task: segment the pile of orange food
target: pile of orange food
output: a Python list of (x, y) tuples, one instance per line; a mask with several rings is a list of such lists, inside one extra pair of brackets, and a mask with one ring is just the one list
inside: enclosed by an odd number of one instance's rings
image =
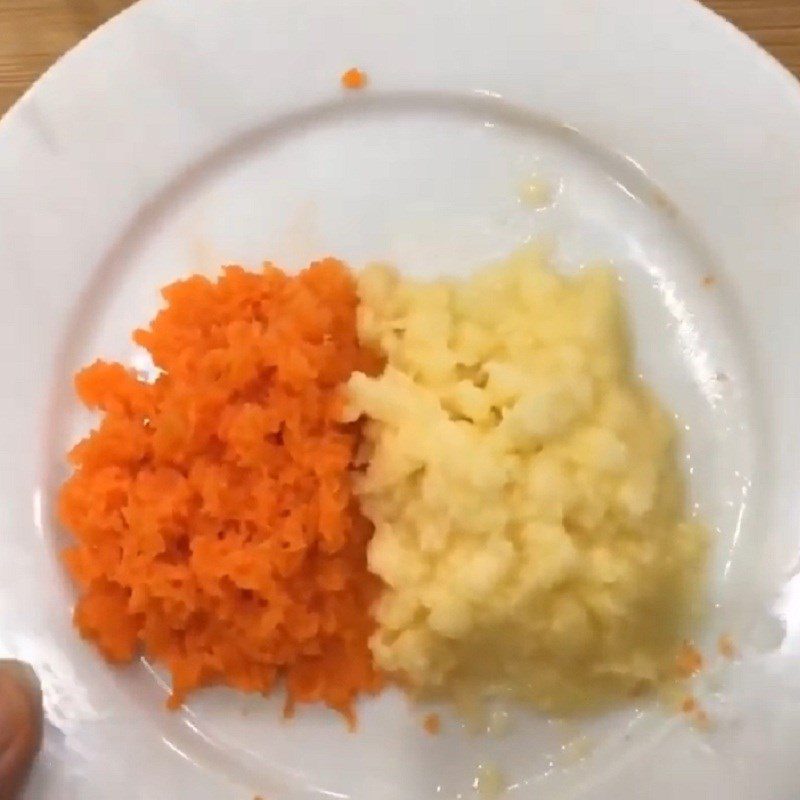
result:
[(179, 705), (191, 689), (220, 683), (248, 691), (268, 692), (285, 677), (289, 711), (295, 702), (322, 701), (350, 716), (356, 694), (376, 691), (382, 683), (367, 646), (373, 625), (368, 612), (380, 586), (367, 570), (365, 551), (370, 529), (350, 494), (349, 471), (355, 456), (357, 429), (342, 423), (342, 385), (354, 370), (373, 372), (378, 364), (358, 343), (356, 332), (357, 295), (345, 265), (329, 258), (292, 277), (269, 265), (259, 274), (230, 266), (216, 283), (199, 276), (166, 287), (166, 305), (147, 330), (136, 331), (135, 341), (150, 352), (160, 374), (153, 383), (118, 364), (97, 362), (76, 376), (77, 391), (85, 404), (104, 413), (99, 427), (73, 449), (69, 457), (75, 471), (61, 490), (59, 516), (77, 540), (64, 556), (82, 591), (74, 614), (78, 629), (112, 661), (128, 661), (141, 652), (168, 667), (172, 675), (171, 706)]

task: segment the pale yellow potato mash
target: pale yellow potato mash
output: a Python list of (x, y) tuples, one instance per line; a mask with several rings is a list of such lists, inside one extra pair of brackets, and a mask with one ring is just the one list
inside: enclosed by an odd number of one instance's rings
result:
[(551, 270), (543, 251), (531, 249), (481, 271), (466, 281), (414, 282), (383, 266), (368, 267), (359, 278), (359, 335), (387, 358), (384, 372), (375, 379), (356, 373), (348, 386), (352, 417), (366, 416), (365, 472), (356, 480), (360, 501), (376, 530), (368, 552), (370, 568), (386, 582), (371, 647), (379, 665), (420, 689), (484, 695), (509, 690), (549, 712), (584, 710), (656, 684), (667, 675), (699, 605), (707, 537), (704, 526), (686, 517), (681, 478), (674, 453), (674, 425), (660, 404), (632, 372), (631, 355), (616, 274), (611, 268), (588, 268), (569, 278)]

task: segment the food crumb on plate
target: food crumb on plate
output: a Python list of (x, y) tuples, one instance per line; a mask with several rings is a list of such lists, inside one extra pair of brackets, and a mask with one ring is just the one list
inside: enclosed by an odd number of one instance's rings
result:
[(423, 726), (427, 733), (431, 735), (436, 735), (440, 733), (441, 729), (441, 720), (439, 715), (435, 713), (429, 713), (424, 719)]
[(704, 731), (710, 730), (712, 726), (710, 716), (702, 707), (697, 699), (692, 695), (686, 695), (680, 705), (680, 712), (688, 717), (694, 727), (699, 730)]
[(704, 732), (712, 730), (712, 721), (708, 714), (702, 708), (698, 708), (692, 715), (692, 721), (694, 726), (699, 730)]
[(734, 659), (738, 654), (738, 650), (731, 635), (727, 634), (724, 634), (719, 637), (717, 645), (719, 654), (728, 659)]
[(354, 90), (363, 89), (367, 83), (367, 74), (363, 71), (356, 67), (352, 67), (343, 73), (341, 77), (341, 84), (346, 89)]
[(549, 182), (545, 179), (537, 175), (533, 175), (520, 186), (519, 195), (520, 202), (524, 205), (532, 208), (541, 209), (551, 204), (553, 200), (553, 191)]
[(688, 678), (700, 672), (703, 666), (703, 657), (699, 650), (691, 643), (687, 641), (681, 646), (676, 657), (675, 664), (676, 671), (681, 678)]
[(684, 698), (681, 704), (681, 711), (686, 714), (690, 714), (694, 712), (698, 709), (698, 704), (696, 699), (693, 696), (689, 695)]
[(665, 212), (668, 217), (675, 218), (678, 214), (678, 210), (672, 201), (664, 191), (654, 186), (650, 194), (650, 200), (653, 206), (657, 209)]
[(490, 762), (479, 764), (472, 786), (484, 800), (493, 800), (498, 797), (506, 790), (506, 781), (498, 767)]
[(507, 709), (494, 707), (489, 712), (486, 727), (486, 733), (494, 737), (501, 737), (506, 735), (511, 728), (511, 718)]
[(593, 747), (593, 741), (583, 733), (578, 733), (560, 746), (561, 754), (559, 760), (560, 764), (565, 767), (573, 766), (585, 760), (592, 753)]

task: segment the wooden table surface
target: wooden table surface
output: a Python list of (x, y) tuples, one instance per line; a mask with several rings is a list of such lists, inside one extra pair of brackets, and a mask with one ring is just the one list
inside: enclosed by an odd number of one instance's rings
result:
[[(130, 4), (132, 0), (0, 0), (0, 115), (4, 112), (29, 85), (59, 56), (101, 23)], [(800, 77), (800, 0), (705, 0), (706, 4), (724, 15), (759, 42)]]

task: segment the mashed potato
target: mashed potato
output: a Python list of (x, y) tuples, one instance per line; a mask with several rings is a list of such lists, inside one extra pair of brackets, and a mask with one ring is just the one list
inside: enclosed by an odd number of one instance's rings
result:
[(369, 566), (387, 585), (376, 612), (378, 627), (370, 645), (380, 666), (421, 689), (487, 693), (510, 690), (549, 711), (579, 710), (655, 684), (671, 664), (698, 594), (706, 535), (702, 526), (685, 518), (680, 479), (673, 453), (673, 426), (660, 405), (633, 375), (615, 273), (598, 267), (567, 278), (550, 270), (542, 253), (528, 250), (463, 282), (421, 283), (403, 280), (391, 267), (369, 267), (360, 278), (359, 336), (386, 356), (386, 368), (378, 378), (355, 373), (349, 386), (352, 414), (367, 416), (365, 471), (356, 484), (363, 507), (377, 529), (369, 549)]

